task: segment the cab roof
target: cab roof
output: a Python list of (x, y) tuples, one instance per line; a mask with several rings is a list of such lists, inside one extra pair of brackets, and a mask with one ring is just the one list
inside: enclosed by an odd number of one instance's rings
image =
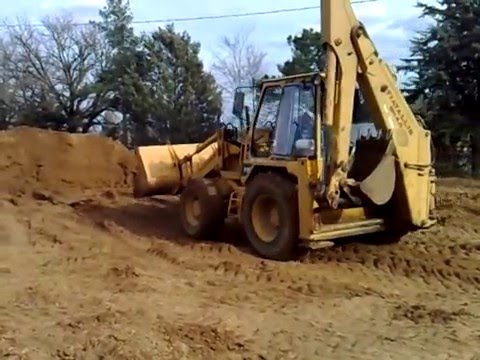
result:
[(315, 78), (319, 76), (321, 80), (325, 79), (325, 73), (315, 71), (317, 72), (312, 72), (296, 74), (295, 75), (285, 76), (277, 78), (267, 79), (262, 80), (262, 85), (278, 84), (283, 83), (287, 83), (301, 81), (306, 80), (310, 81)]

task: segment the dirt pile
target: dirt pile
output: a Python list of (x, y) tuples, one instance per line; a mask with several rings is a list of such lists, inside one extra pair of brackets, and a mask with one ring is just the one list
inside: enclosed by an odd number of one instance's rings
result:
[[(101, 195), (112, 188), (130, 190), (133, 156), (118, 143), (95, 136), (71, 135), (31, 129), (17, 129), (0, 134), (0, 358), (19, 359), (273, 359), (361, 359), (384, 358), (387, 353), (391, 359), (479, 359), (480, 301), (480, 181), (461, 179), (440, 179), (438, 183), (437, 210), (440, 222), (430, 229), (409, 234), (401, 241), (393, 244), (373, 238), (343, 243), (336, 247), (312, 252), (298, 261), (282, 263), (264, 260), (253, 254), (238, 226), (226, 227), (224, 235), (214, 241), (199, 241), (186, 238), (180, 224), (178, 198), (172, 197), (138, 199), (120, 194), (113, 199)], [(10, 193), (9, 200), (36, 191), (66, 196), (76, 192), (90, 201), (34, 201), (27, 195), (20, 201), (4, 201), (1, 194)]]
[(19, 205), (0, 201), (0, 357), (20, 359), (256, 359), (362, 359), (384, 358), (387, 353), (391, 359), (479, 359), (480, 322), (480, 223), (478, 219), (480, 182), (457, 179), (440, 179), (438, 190), (440, 222), (434, 228), (409, 234), (398, 243), (353, 240), (336, 247), (312, 252), (308, 258), (284, 263), (267, 261), (254, 255), (236, 226), (226, 228), (224, 236), (214, 241), (200, 241), (187, 238), (181, 228), (178, 199), (171, 197), (138, 199), (121, 195), (111, 201), (103, 197), (95, 197), (71, 206), (26, 200)]
[(128, 191), (131, 187), (132, 172), (135, 167), (134, 155), (119, 143), (106, 138), (90, 134), (86, 135), (74, 134), (22, 127), (11, 130), (0, 132), (0, 192), (18, 196), (18, 195), (47, 192), (57, 195), (87, 192), (104, 191), (111, 189), (124, 190)]

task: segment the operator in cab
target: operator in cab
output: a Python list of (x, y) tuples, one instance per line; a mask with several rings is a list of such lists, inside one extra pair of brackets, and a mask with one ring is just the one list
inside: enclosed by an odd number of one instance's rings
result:
[(314, 105), (313, 103), (306, 107), (298, 118), (295, 134), (295, 152), (297, 156), (307, 156), (305, 157), (313, 156), (315, 152), (315, 134), (314, 130), (315, 128), (314, 123), (315, 119), (314, 112)]

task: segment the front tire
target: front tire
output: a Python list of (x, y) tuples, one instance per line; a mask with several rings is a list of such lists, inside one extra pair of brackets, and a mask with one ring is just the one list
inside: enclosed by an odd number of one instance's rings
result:
[(247, 186), (242, 205), (242, 218), (246, 235), (253, 249), (261, 256), (272, 260), (285, 261), (289, 260), (293, 257), (293, 253), (298, 243), (299, 229), (297, 193), (296, 184), (276, 173), (262, 173), (255, 176)]
[(197, 179), (189, 181), (180, 198), (181, 222), (184, 230), (190, 237), (197, 239), (208, 239), (217, 236), (223, 227), (226, 214), (226, 204), (223, 195), (214, 181), (209, 179)]

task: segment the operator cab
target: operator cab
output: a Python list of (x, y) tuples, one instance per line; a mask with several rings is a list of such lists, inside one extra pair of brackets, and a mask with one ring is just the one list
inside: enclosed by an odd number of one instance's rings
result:
[[(324, 79), (322, 75), (316, 72), (275, 79), (264, 80), (259, 103), (253, 120), (251, 133), (252, 137), (250, 145), (251, 157), (258, 158), (285, 159), (314, 158), (316, 154), (316, 123), (315, 118), (321, 103), (321, 91)], [(356, 141), (362, 136), (377, 132), (369, 115), (358, 87), (355, 98), (350, 150), (354, 151)], [(242, 112), (244, 105), (242, 92), (237, 92), (233, 111), (237, 114)], [(327, 153), (326, 149), (328, 133), (325, 128), (320, 131), (322, 151), (322, 157), (326, 158)]]
[[(252, 157), (286, 159), (302, 157), (310, 157), (315, 155), (315, 99), (317, 95), (317, 87), (313, 81), (318, 77), (318, 73), (275, 79), (264, 80), (260, 99), (252, 125), (250, 149)], [(236, 114), (243, 112), (242, 92), (236, 92), (234, 110)]]
[(293, 83), (282, 85), (278, 84), (266, 85), (263, 94), (253, 126), (251, 149), (253, 157), (295, 158), (299, 156), (314, 156), (315, 146), (314, 140), (315, 88), (312, 83)]

